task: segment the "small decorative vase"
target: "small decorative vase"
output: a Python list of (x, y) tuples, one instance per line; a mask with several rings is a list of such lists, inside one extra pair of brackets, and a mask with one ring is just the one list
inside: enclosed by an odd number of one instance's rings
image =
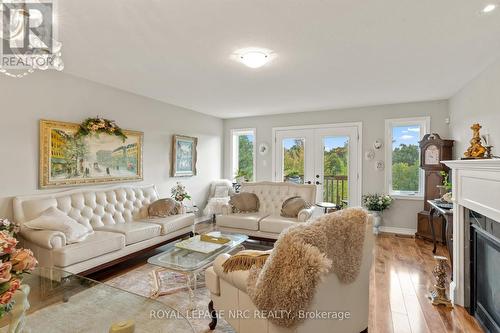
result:
[(382, 224), (382, 213), (379, 211), (370, 211), (373, 217), (373, 233), (376, 235), (380, 234), (379, 233), (379, 228)]

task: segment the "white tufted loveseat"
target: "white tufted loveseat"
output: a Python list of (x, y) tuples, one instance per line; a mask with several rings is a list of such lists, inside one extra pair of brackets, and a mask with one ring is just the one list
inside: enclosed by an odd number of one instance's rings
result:
[[(151, 185), (142, 187), (136, 186), (93, 189), (79, 189), (40, 195), (15, 197), (14, 202), (14, 219), (21, 224), (21, 235), (23, 246), (33, 250), (41, 266), (50, 267), (55, 266), (73, 273), (88, 273), (116, 262), (128, 255), (153, 247), (172, 239), (191, 232), (194, 221), (194, 215), (184, 213), (163, 218), (149, 219), (147, 214), (149, 204), (160, 198), (155, 187)], [(81, 224), (94, 231), (84, 241), (67, 245), (65, 236), (62, 232), (47, 230), (34, 230), (22, 227), (23, 223), (39, 216), (42, 212), (51, 207), (56, 207)]]
[[(225, 205), (222, 210), (223, 215), (216, 218), (217, 230), (241, 233), (257, 238), (272, 239), (277, 239), (280, 233), (288, 227), (295, 223), (308, 221), (313, 215), (316, 196), (316, 186), (314, 185), (277, 182), (255, 182), (253, 183), (244, 183), (241, 187), (241, 192), (247, 192), (254, 193), (258, 196), (260, 204), (259, 212), (255, 213), (233, 213), (231, 205)], [(287, 199), (294, 196), (299, 196), (311, 204), (311, 208), (300, 211), (297, 218), (287, 218), (280, 216), (283, 202)]]

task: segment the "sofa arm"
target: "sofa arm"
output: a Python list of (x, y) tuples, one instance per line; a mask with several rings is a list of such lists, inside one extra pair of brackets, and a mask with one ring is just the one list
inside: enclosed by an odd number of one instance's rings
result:
[(205, 272), (205, 284), (206, 286), (209, 290), (211, 294), (215, 295), (220, 296), (220, 281), (218, 277), (213, 268), (214, 267), (209, 267)]
[(249, 271), (235, 271), (227, 273), (224, 273), (223, 265), (226, 260), (231, 257), (229, 254), (220, 254), (215, 260), (213, 265), (213, 269), (216, 275), (221, 279), (225, 281), (238, 289), (242, 291), (247, 292), (247, 282), (249, 274)]
[(302, 209), (298, 214), (298, 221), (302, 222), (306, 222), (308, 220), (313, 216), (314, 210), (315, 209), (314, 206), (309, 207), (311, 208)]
[(226, 205), (221, 206), (221, 209), (222, 215), (231, 215), (233, 213), (233, 209), (232, 205), (228, 204), (224, 204)]
[(23, 239), (36, 245), (46, 249), (55, 249), (64, 247), (66, 244), (66, 238), (64, 234), (59, 231), (45, 230), (35, 230), (24, 228), (20, 234)]

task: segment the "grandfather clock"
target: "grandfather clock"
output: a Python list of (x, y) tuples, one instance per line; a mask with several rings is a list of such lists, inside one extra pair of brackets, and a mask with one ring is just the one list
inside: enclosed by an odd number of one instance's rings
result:
[[(437, 134), (426, 134), (420, 143), (420, 149), (421, 153), (420, 162), (420, 167), (425, 171), (424, 184), (424, 210), (418, 214), (417, 232), (415, 236), (423, 239), (432, 240), (432, 235), (429, 223), (429, 215), (430, 207), (427, 201), (440, 198), (440, 193), (437, 186), (442, 184), (443, 178), (440, 173), (443, 171), (449, 172), (449, 168), (440, 162), (452, 159), (453, 140), (447, 140), (443, 139)], [(446, 243), (446, 235), (444, 229), (444, 221), (442, 217), (433, 217), (434, 229), (436, 233), (436, 241)]]

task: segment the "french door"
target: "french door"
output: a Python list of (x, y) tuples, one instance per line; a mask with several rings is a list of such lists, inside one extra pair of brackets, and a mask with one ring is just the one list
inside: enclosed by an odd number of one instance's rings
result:
[(333, 125), (329, 127), (312, 127), (275, 129), (274, 170), (275, 181), (291, 182), (301, 184), (315, 184), (317, 188), (316, 200), (335, 203), (340, 206), (360, 206), (359, 173), (359, 129), (357, 125), (349, 126)]

